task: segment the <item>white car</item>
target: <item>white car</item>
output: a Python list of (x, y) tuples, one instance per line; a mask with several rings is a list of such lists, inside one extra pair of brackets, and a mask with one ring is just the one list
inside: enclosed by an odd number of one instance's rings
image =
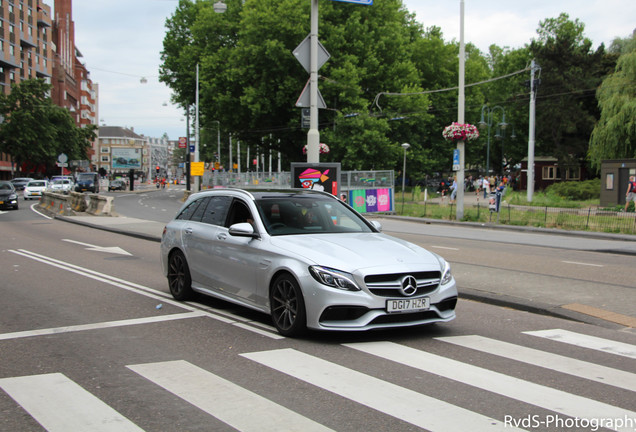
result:
[(31, 180), (25, 185), (23, 192), (23, 196), (25, 200), (33, 199), (37, 199), (41, 198), (43, 190), (46, 190), (48, 184), (47, 180)]
[(71, 191), (73, 187), (73, 183), (70, 179), (66, 178), (56, 179), (49, 183), (48, 189), (50, 192), (67, 194)]
[(318, 330), (366, 330), (380, 328), (409, 326), (454, 320), (458, 292), (448, 263), (440, 256), (414, 244), (381, 233), (379, 223), (368, 221), (345, 203), (328, 193), (305, 189), (282, 190), (263, 190), (215, 189), (191, 195), (177, 215), (164, 229), (161, 244), (161, 264), (173, 297), (178, 300), (188, 300), (196, 292), (215, 297), (269, 314), (277, 330), (285, 336), (298, 336), (307, 328)]

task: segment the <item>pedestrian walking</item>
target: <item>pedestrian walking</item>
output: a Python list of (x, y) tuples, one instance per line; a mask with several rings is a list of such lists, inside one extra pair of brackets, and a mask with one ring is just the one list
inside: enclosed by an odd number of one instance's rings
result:
[(636, 213), (636, 177), (634, 176), (630, 176), (629, 179), (628, 187), (626, 195), (626, 202), (624, 210), (624, 212), (627, 212), (628, 206), (629, 208), (630, 201), (634, 202), (635, 207), (634, 210)]

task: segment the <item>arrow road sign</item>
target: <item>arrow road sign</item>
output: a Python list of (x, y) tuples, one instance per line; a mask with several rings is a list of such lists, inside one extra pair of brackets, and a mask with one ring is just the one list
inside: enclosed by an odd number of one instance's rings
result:
[(64, 241), (81, 245), (86, 247), (87, 250), (116, 254), (131, 256), (133, 255), (118, 247), (102, 247), (76, 241), (68, 239), (61, 239)]

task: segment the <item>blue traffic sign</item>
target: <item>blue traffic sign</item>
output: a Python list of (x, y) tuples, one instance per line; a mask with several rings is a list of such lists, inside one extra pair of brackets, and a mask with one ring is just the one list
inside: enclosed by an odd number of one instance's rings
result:
[(333, 1), (338, 1), (352, 3), (360, 4), (365, 5), (373, 5), (373, 0), (335, 0)]

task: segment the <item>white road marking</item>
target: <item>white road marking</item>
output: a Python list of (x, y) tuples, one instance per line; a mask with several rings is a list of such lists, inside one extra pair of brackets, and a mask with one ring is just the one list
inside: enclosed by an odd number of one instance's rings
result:
[(202, 311), (194, 311), (192, 312), (157, 316), (96, 323), (43, 329), (25, 331), (0, 334), (0, 340), (5, 340), (48, 335), (109, 328), (144, 324), (184, 319), (203, 317), (209, 315)]
[(314, 421), (194, 365), (182, 360), (133, 365), (126, 366), (131, 370), (151, 381), (200, 409), (238, 430), (260, 432), (270, 431), (275, 432), (284, 430), (289, 431), (327, 431), (331, 430)]
[(552, 340), (577, 346), (596, 350), (612, 354), (626, 357), (636, 359), (636, 346), (629, 344), (586, 335), (559, 329), (551, 329), (553, 330), (532, 331), (522, 332), (525, 334), (545, 338)]
[(440, 337), (434, 339), (506, 358), (556, 371), (597, 382), (636, 392), (636, 374), (623, 371), (543, 351), (476, 335), (468, 335), (464, 336)]
[(103, 247), (77, 241), (68, 239), (61, 239), (63, 241), (80, 245), (85, 246), (87, 250), (95, 251), (100, 252), (118, 254), (122, 255), (133, 256), (130, 253), (118, 247)]
[(561, 262), (570, 264), (587, 266), (598, 267), (604, 267), (604, 265), (593, 264), (589, 263), (576, 262), (570, 261), (563, 261)]
[(437, 246), (433, 245), (431, 247), (433, 248), (449, 250), (453, 250), (457, 251), (461, 249), (457, 248), (449, 247), (440, 246)]
[(83, 431), (88, 432), (138, 432), (143, 430), (93, 395), (60, 373), (0, 379), (0, 387), (6, 392), (49, 432)]
[(243, 319), (237, 316), (230, 319), (210, 308), (190, 306), (188, 303), (173, 300), (172, 297), (158, 290), (101, 273), (59, 260), (29, 251), (20, 249), (21, 250), (9, 250), (9, 252), (67, 271), (92, 279), (151, 298), (162, 301), (164, 303), (194, 312), (203, 309), (208, 309), (208, 311), (204, 311), (205, 315), (216, 320), (232, 324), (239, 322), (245, 324), (242, 328), (249, 330), (257, 334), (266, 336), (275, 339), (284, 338), (276, 333), (269, 334), (260, 329), (256, 328), (250, 326), (251, 320)]
[(390, 415), (419, 427), (432, 431), (444, 431), (455, 432), (459, 430), (466, 431), (519, 430), (512, 427), (508, 427), (502, 422), (376, 378), (292, 349), (275, 350), (242, 354), (242, 356), (286, 374), (386, 414)]
[(617, 419), (630, 418), (636, 419), (636, 412), (631, 411), (538, 384), (444, 357), (389, 342), (360, 343), (346, 344), (344, 345), (360, 351), (404, 365), (453, 380), (549, 410), (571, 417), (590, 419), (613, 418)]

